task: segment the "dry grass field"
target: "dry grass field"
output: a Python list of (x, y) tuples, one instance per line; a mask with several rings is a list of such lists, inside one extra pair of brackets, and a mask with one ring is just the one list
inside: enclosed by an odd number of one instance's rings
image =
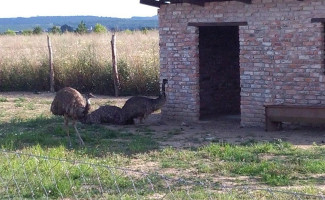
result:
[[(98, 93), (107, 94), (113, 94), (112, 86), (111, 65), (111, 46), (110, 42), (112, 33), (102, 34), (92, 34), (78, 35), (69, 33), (60, 35), (50, 35), (53, 52), (53, 59), (55, 71), (55, 76), (56, 90), (68, 85), (75, 87), (80, 90), (93, 90)], [(49, 90), (49, 83), (48, 74), (49, 68), (47, 40), (47, 35), (38, 35), (24, 36), (20, 35), (16, 36), (0, 36), (0, 91), (44, 91)], [(121, 94), (134, 94), (138, 93), (147, 94), (156, 94), (159, 88), (158, 78), (159, 76), (159, 60), (158, 31), (154, 30), (145, 32), (137, 31), (125, 31), (116, 33), (117, 58), (121, 82)]]

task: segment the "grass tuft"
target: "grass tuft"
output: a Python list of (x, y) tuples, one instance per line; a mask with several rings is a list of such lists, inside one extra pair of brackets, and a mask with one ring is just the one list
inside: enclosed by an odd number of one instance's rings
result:
[(1, 97), (0, 98), (0, 102), (8, 102), (7, 98)]

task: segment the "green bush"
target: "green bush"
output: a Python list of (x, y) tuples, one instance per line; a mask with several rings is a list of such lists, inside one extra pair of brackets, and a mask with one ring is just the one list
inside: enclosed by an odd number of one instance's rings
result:
[(79, 34), (83, 34), (87, 33), (87, 28), (85, 23), (83, 22), (85, 21), (81, 21), (76, 30), (77, 33)]
[(22, 33), (22, 35), (29, 36), (33, 34), (33, 31), (31, 30), (23, 30)]
[(54, 26), (52, 27), (50, 32), (53, 34), (60, 34), (61, 32), (61, 30), (59, 26)]
[(95, 25), (93, 32), (94, 31), (96, 33), (107, 33), (107, 28), (104, 26), (98, 23)]
[(12, 36), (16, 35), (15, 31), (9, 29), (3, 33), (6, 35), (10, 35)]
[(33, 34), (38, 35), (43, 33), (43, 29), (39, 26), (35, 27), (33, 30)]

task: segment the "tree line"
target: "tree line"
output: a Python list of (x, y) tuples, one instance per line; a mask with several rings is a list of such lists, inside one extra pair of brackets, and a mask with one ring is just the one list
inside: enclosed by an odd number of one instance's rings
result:
[(43, 30), (42, 27), (38, 26), (35, 27), (31, 30), (27, 30), (19, 31), (19, 32), (9, 29), (2, 34), (5, 35), (18, 35), (16, 34), (25, 35), (38, 35), (44, 33), (42, 32), (46, 32), (54, 34), (61, 34), (67, 32), (74, 32), (80, 34), (85, 34), (90, 32), (99, 33), (105, 33), (108, 31), (106, 27), (103, 25), (98, 23), (92, 28), (88, 29), (84, 21), (81, 21), (76, 29), (66, 24), (61, 26), (54, 26), (51, 28), (47, 30)]

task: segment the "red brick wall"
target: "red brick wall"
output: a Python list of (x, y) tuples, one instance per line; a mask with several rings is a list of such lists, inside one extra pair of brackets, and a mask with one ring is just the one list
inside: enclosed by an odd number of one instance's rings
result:
[(325, 0), (306, 0), (302, 1), (292, 0), (253, 0), (251, 5), (235, 1), (206, 3), (204, 7), (187, 4), (178, 4), (164, 5), (159, 9), (160, 29), (160, 47), (161, 77), (169, 79), (167, 91), (168, 95), (168, 101), (162, 112), (164, 118), (183, 120), (198, 120), (200, 107), (199, 84), (199, 52), (198, 48), (199, 38), (197, 27), (188, 26), (188, 22), (239, 22), (246, 21), (248, 25), (239, 27), (240, 55), (241, 103), (241, 125), (246, 126), (264, 126), (264, 109), (263, 105), (284, 103), (289, 104), (325, 104), (324, 47), (324, 25), (320, 23), (311, 23), (311, 18), (325, 18)]

